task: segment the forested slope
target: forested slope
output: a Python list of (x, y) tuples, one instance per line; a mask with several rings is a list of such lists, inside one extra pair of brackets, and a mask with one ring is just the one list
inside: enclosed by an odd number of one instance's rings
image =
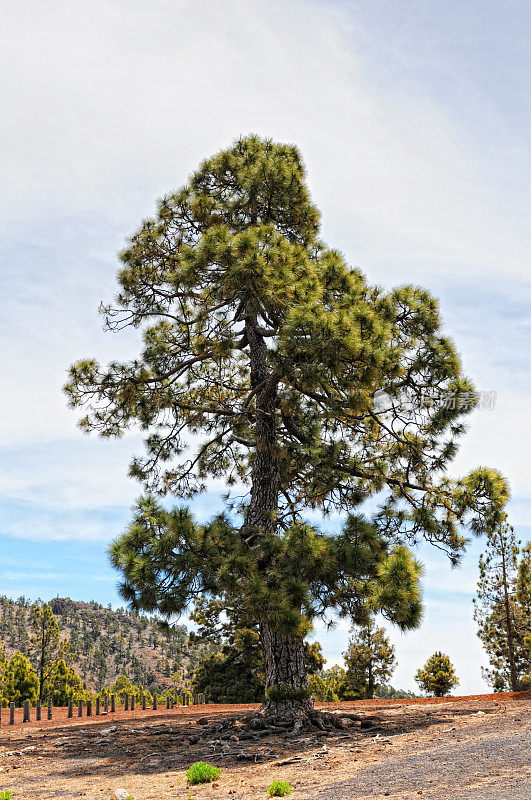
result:
[[(114, 610), (94, 602), (87, 603), (64, 598), (54, 598), (50, 603), (59, 625), (62, 639), (68, 640), (75, 655), (73, 666), (90, 690), (111, 684), (119, 674), (126, 674), (134, 683), (163, 690), (175, 684), (187, 685), (191, 671), (208, 650), (205, 645), (190, 641), (185, 625), (177, 625), (168, 632), (162, 630), (155, 618), (137, 614), (122, 608)], [(14, 600), (0, 596), (0, 636), (9, 657), (16, 649), (27, 655), (30, 643), (29, 613), (32, 601), (24, 597)]]

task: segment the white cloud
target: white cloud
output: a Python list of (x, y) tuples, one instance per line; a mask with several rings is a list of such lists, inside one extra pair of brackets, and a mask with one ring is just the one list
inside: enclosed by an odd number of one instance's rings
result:
[(203, 156), (227, 144), (234, 136), (253, 130), (299, 144), (308, 163), (316, 200), (324, 211), (326, 232), (342, 232), (341, 241), (356, 243), (349, 257), (424, 267), (422, 271), (475, 270), (523, 274), (527, 271), (526, 236), (489, 198), (488, 177), (475, 170), (473, 154), (464, 147), (455, 129), (430, 97), (408, 94), (406, 86), (391, 92), (371, 82), (370, 69), (341, 32), (341, 17), (332, 16), (324, 6), (298, 0), (225, 4), (209, 1), (158, 3), (73, 4), (59, 1), (53, 9), (35, 2), (9, 8), (4, 19), (4, 52), (9, 64), (5, 94), (10, 109), (3, 132), (6, 166), (3, 199), (12, 215), (45, 208), (97, 209), (132, 226), (140, 215), (151, 211), (153, 197), (180, 183)]

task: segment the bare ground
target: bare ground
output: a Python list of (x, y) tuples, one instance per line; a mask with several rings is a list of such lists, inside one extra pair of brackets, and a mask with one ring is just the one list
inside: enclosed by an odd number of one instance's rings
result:
[[(54, 713), (55, 720), (21, 725), (0, 728), (0, 789), (12, 789), (14, 800), (47, 800), (52, 798), (109, 800), (117, 787), (126, 789), (135, 800), (252, 800), (267, 798), (266, 788), (273, 778), (288, 780), (293, 786), (292, 800), (527, 800), (531, 800), (531, 692), (514, 695), (494, 695), (471, 698), (451, 698), (440, 701), (374, 701), (322, 705), (338, 715), (355, 714), (359, 720), (345, 719), (345, 730), (304, 732), (298, 737), (282, 730), (250, 732), (239, 726), (238, 715), (256, 706), (209, 706), (153, 712), (139, 710), (96, 718), (66, 720), (66, 712)], [(187, 788), (185, 770), (195, 760), (204, 760), (222, 767), (222, 775), (214, 785)], [(103, 736), (100, 732), (113, 726), (117, 729)]]

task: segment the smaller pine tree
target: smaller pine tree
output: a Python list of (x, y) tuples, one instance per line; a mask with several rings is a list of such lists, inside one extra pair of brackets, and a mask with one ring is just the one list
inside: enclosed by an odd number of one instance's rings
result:
[(522, 549), (522, 557), (519, 565), (519, 569), (517, 585), (517, 599), (521, 612), (521, 617), (523, 621), (523, 635), (524, 647), (526, 648), (527, 662), (525, 673), (522, 677), (521, 682), (521, 689), (531, 689), (531, 541)]
[(5, 680), (3, 694), (3, 702), (7, 704), (14, 702), (16, 706), (21, 707), (24, 700), (29, 700), (32, 705), (37, 701), (38, 692), (38, 678), (36, 673), (29, 661), (21, 652), (15, 652), (8, 661), (5, 672)]
[(30, 617), (31, 637), (29, 650), (37, 672), (39, 684), (39, 699), (44, 700), (45, 687), (56, 662), (62, 655), (61, 648), (59, 627), (50, 605), (38, 602), (31, 607)]
[(479, 565), (480, 572), (477, 595), (474, 599), (474, 617), (478, 625), (478, 635), (489, 658), (490, 669), (482, 669), (483, 675), (496, 691), (517, 691), (526, 687), (526, 677), (531, 669), (531, 658), (524, 639), (530, 632), (530, 600), (526, 601), (525, 592), (527, 560), (525, 547), (520, 567), (518, 560), (520, 546), (513, 529), (504, 518), (500, 524), (487, 535), (485, 552), (480, 556)]
[(457, 677), (453, 666), (448, 656), (439, 651), (433, 654), (427, 661), (425, 665), (417, 671), (415, 679), (422, 690), (437, 697), (448, 695), (452, 688), (458, 685), (459, 681)]
[(354, 631), (345, 655), (346, 671), (346, 677), (345, 686), (341, 693), (344, 699), (354, 699), (373, 698), (376, 685), (380, 683), (385, 683), (390, 677), (396, 665), (395, 650), (385, 633), (385, 629), (376, 626), (373, 619), (369, 619), (367, 623)]
[(44, 685), (44, 696), (51, 699), (54, 706), (66, 706), (70, 699), (76, 700), (83, 696), (84, 687), (81, 678), (72, 667), (67, 664), (62, 658), (55, 661)]

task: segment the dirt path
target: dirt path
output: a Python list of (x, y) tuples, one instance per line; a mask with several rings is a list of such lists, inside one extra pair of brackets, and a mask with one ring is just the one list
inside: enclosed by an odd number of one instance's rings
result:
[(523, 706), (511, 707), (492, 714), (488, 713), (481, 719), (465, 716), (459, 722), (441, 730), (433, 730), (437, 720), (415, 742), (410, 734), (391, 737), (385, 753), (379, 762), (356, 771), (354, 776), (322, 788), (315, 794), (307, 794), (308, 798), (318, 797), (322, 800), (339, 800), (346, 797), (358, 800), (383, 796), (403, 800), (417, 796), (429, 800), (531, 800), (531, 703)]
[[(499, 696), (495, 699), (453, 699), (440, 702), (376, 702), (333, 704), (336, 713), (356, 710), (368, 727), (354, 722), (345, 731), (317, 732), (292, 739), (289, 734), (229, 735), (219, 730), (204, 737), (206, 716), (211, 725), (235, 719), (234, 710), (212, 706), (159, 713), (135, 711), (135, 717), (74, 720), (62, 725), (46, 723), (0, 729), (0, 789), (12, 789), (14, 800), (48, 800), (52, 798), (109, 800), (116, 788), (125, 788), (135, 800), (267, 800), (266, 787), (274, 779), (288, 780), (293, 786), (292, 800), (480, 800), (531, 800), (531, 693), (516, 697)], [(215, 785), (187, 788), (184, 769), (200, 758), (222, 767), (223, 773)]]

